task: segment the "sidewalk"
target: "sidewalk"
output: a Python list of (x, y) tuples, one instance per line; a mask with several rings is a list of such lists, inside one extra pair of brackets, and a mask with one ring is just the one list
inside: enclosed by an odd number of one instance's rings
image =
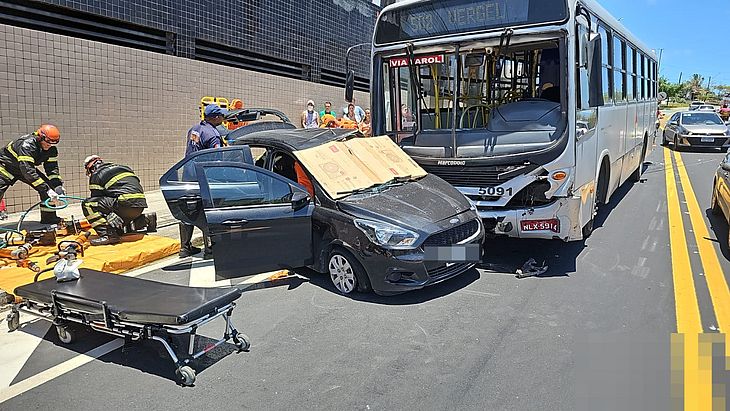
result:
[[(148, 207), (144, 212), (155, 212), (157, 215), (158, 230), (157, 235), (173, 238), (179, 238), (179, 233), (177, 221), (171, 214), (160, 190), (151, 191), (145, 192)], [(68, 219), (72, 217), (75, 219), (83, 219), (84, 217), (79, 200), (75, 200), (66, 208), (58, 211), (58, 215), (63, 218)], [(40, 212), (38, 207), (26, 215), (21, 228), (35, 229), (40, 228)], [(15, 228), (23, 212), (9, 214), (9, 219), (0, 221), (0, 227), (11, 228)]]

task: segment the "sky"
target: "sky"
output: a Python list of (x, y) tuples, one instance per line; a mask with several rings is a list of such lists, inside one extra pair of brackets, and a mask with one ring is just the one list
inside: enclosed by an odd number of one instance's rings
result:
[(712, 85), (722, 84), (730, 85), (730, 0), (598, 0), (599, 3), (650, 48), (656, 49), (658, 55), (663, 48), (660, 73), (673, 82), (677, 82), (681, 72), (683, 82), (696, 73), (705, 77), (704, 86), (711, 79)]

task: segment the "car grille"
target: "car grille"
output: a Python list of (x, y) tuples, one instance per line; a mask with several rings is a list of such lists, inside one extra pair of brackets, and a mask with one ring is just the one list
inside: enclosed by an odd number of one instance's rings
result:
[(458, 263), (449, 265), (446, 264), (430, 270), (428, 270), (429, 281), (434, 282), (448, 278), (452, 276), (457, 275), (467, 270), (475, 265), (474, 263)]
[(421, 167), (429, 173), (436, 175), (452, 185), (460, 187), (486, 187), (499, 185), (515, 177), (510, 171), (519, 170), (518, 174), (523, 174), (532, 170), (536, 167), (532, 165), (527, 166), (521, 165), (477, 166), (447, 166), (429, 165), (425, 164)]
[(467, 239), (477, 233), (479, 229), (479, 222), (475, 219), (457, 226), (432, 235), (425, 240), (424, 246), (447, 246), (455, 244)]

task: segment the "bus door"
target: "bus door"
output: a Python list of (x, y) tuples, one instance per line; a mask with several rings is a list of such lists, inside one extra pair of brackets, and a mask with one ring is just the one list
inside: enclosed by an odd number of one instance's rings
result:
[[(576, 57), (579, 63), (576, 72), (576, 82), (577, 90), (575, 135), (576, 141), (575, 147), (576, 155), (575, 187), (590, 192), (596, 178), (598, 150), (598, 136), (596, 130), (598, 119), (598, 107), (590, 107), (589, 92), (589, 83), (588, 30), (586, 26), (578, 23), (577, 27), (578, 37), (577, 35)], [(584, 224), (592, 218), (592, 206), (583, 207), (587, 214), (580, 218)], [(585, 195), (583, 200), (592, 203), (593, 199), (591, 195)], [(595, 188), (591, 191), (595, 193)]]

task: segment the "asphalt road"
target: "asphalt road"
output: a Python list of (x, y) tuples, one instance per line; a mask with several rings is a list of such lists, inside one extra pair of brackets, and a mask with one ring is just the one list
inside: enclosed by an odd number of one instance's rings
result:
[[(89, 333), (84, 343), (73, 348), (59, 344), (53, 330), (48, 332), (10, 385), (27, 386), (0, 406), (6, 410), (60, 408), (82, 410), (115, 409), (482, 409), (486, 410), (667, 409), (684, 394), (682, 387), (672, 386), (670, 344), (678, 328), (678, 316), (685, 318), (674, 301), (692, 300), (693, 295), (676, 294), (679, 275), (693, 284), (702, 332), (710, 334), (718, 332), (723, 293), (710, 291), (708, 263), (712, 249), (719, 257), (720, 277), (727, 292), (726, 273), (730, 273), (727, 225), (708, 213), (713, 173), (723, 155), (718, 152), (684, 152), (680, 154), (702, 214), (697, 219), (688, 207), (688, 185), (681, 182), (678, 163), (666, 173), (664, 148), (658, 147), (648, 159), (644, 182), (624, 185), (598, 216), (596, 232), (587, 241), (568, 244), (554, 241), (494, 240), (487, 244), (488, 265), (428, 289), (394, 297), (357, 295), (353, 298), (338, 295), (325, 276), (304, 273), (312, 278), (244, 292), (232, 320), (253, 342), (250, 352), (234, 353), (232, 347), (216, 348), (199, 365), (197, 385), (185, 389), (174, 384), (174, 369), (163, 350), (152, 343), (117, 349), (80, 366), (57, 368), (80, 354), (113, 340)], [(674, 175), (678, 186), (677, 213), (683, 221), (685, 244), (670, 239), (666, 175)], [(550, 266), (543, 277), (518, 279), (512, 274), (529, 256)], [(180, 283), (190, 281), (185, 264), (149, 272), (145, 277)], [(689, 259), (688, 270), (681, 272), (672, 264), (685, 252)], [(697, 239), (693, 236), (703, 222), (710, 235)], [(35, 323), (18, 332), (44, 334)], [(205, 334), (216, 337), (221, 328), (210, 324)]]

